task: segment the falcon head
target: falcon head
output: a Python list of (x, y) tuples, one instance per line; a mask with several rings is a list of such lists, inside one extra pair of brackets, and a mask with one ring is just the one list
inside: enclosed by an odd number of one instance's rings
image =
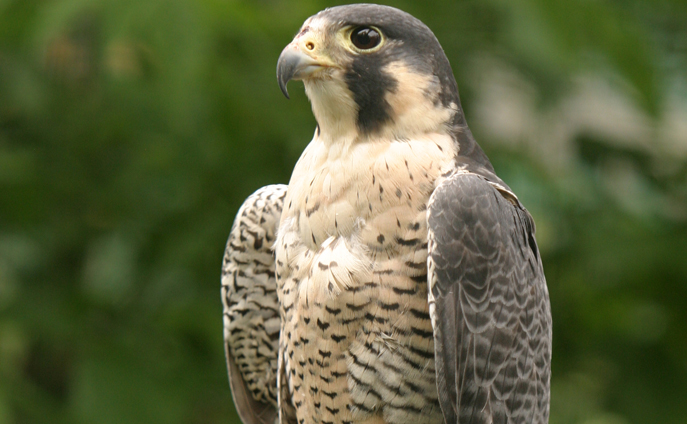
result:
[(392, 7), (368, 4), (358, 4), (329, 8), (307, 19), (294, 39), (281, 53), (277, 67), (278, 83), (288, 99), (286, 85), (291, 79), (302, 80), (318, 124), (317, 136), (327, 141), (356, 140), (369, 138), (406, 139), (427, 132), (468, 132), (461, 109), (457, 86), (449, 63), (440, 44), (429, 28), (413, 16)]

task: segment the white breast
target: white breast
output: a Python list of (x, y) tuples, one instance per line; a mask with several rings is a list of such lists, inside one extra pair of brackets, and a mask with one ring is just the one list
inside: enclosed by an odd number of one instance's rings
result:
[(431, 134), (415, 140), (387, 142), (373, 139), (368, 141), (338, 146), (329, 145), (315, 138), (306, 149), (295, 167), (289, 186), (279, 232), (281, 240), (276, 246), (290, 246), (283, 253), (277, 247), (277, 259), (289, 264), (287, 272), (300, 280), (308, 280), (307, 292), (319, 292), (332, 283), (341, 287), (360, 282), (373, 266), (372, 261), (391, 257), (395, 253), (387, 250), (395, 239), (404, 239), (412, 226), (420, 222), (424, 228), (425, 205), (438, 177), (450, 168), (455, 154), (454, 141), (447, 135)]

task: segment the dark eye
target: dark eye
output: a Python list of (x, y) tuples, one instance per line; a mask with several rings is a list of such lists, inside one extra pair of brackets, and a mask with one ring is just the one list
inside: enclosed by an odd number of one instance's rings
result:
[(377, 30), (367, 27), (361, 27), (354, 30), (351, 34), (351, 40), (354, 45), (358, 48), (362, 50), (366, 50), (371, 49), (377, 46), (381, 41), (381, 36)]

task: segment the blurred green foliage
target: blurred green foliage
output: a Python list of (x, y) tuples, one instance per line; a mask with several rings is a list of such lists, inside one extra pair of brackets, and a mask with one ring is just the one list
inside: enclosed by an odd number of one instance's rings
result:
[[(313, 0), (0, 0), (0, 424), (47, 423), (205, 423), (238, 422), (230, 396), (223, 357), (219, 273), (223, 247), (237, 208), (246, 196), (262, 185), (287, 181), (295, 161), (312, 135), (315, 123), (302, 90), (292, 86), (292, 101), (283, 99), (275, 80), (276, 58), (306, 17), (332, 4)], [(687, 106), (687, 3), (683, 0), (486, 0), (415, 2), (408, 0), (393, 3), (423, 20), (435, 31), (453, 65), (469, 121), (500, 175), (514, 188), (535, 218), (553, 306), (554, 344), (551, 423), (561, 424), (687, 423)], [(516, 111), (526, 110), (516, 96), (498, 95), (492, 103), (484, 101), (485, 66), (516, 77), (514, 88), (529, 93), (535, 126), (544, 126), (575, 93), (579, 74), (605, 81), (643, 121), (647, 136), (633, 138), (635, 119), (614, 118), (613, 111), (603, 106), (594, 114), (608, 124), (609, 132), (581, 129), (564, 136), (567, 155), (561, 163), (547, 153), (547, 131), (539, 144), (499, 137), (490, 128), (502, 102), (512, 102)], [(560, 113), (555, 125), (574, 122), (574, 114)]]

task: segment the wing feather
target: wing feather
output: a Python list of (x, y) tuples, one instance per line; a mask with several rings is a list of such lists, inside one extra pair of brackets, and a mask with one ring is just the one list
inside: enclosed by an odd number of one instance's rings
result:
[(246, 199), (237, 214), (226, 247), (222, 268), (221, 289), (223, 306), (225, 351), (230, 384), (237, 411), (244, 424), (275, 424), (277, 417), (277, 378), (279, 333), (281, 325), (278, 309), (273, 248), (287, 186), (283, 185), (270, 185), (260, 189)]
[(520, 423), (548, 423), (551, 346), (551, 320), (549, 300), (544, 274), (534, 236), (534, 224), (529, 214), (519, 203), (516, 197), (501, 185), (489, 183), (483, 176), (462, 172), (451, 175), (439, 185), (433, 194), (428, 208), (430, 309), (434, 332), (437, 381), (440, 404), (447, 423)]

